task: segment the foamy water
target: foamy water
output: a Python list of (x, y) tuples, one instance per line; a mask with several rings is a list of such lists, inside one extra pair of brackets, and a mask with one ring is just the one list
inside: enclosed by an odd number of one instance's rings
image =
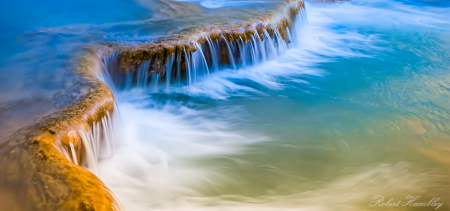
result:
[[(365, 0), (325, 4), (307, 2), (306, 6), (307, 22), (297, 21), (295, 42), (286, 53), (271, 61), (237, 70), (226, 69), (215, 72), (191, 86), (120, 91), (116, 96), (123, 127), (122, 135), (113, 157), (102, 160), (98, 166), (99, 176), (118, 197), (127, 210), (381, 210), (412, 210), (410, 206), (388, 207), (370, 207), (372, 197), (379, 195), (404, 201), (408, 195), (421, 196), (423, 203), (439, 197), (444, 204), (438, 210), (449, 209), (450, 188), (449, 173), (450, 156), (449, 133), (449, 79), (450, 50), (448, 6), (423, 4), (413, 1), (369, 1)], [(434, 210), (435, 207), (419, 207), (418, 210)]]

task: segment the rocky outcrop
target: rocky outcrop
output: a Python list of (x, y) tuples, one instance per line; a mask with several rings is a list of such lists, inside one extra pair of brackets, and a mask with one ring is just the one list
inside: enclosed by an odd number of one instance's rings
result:
[[(175, 39), (161, 39), (157, 42), (136, 44), (126, 43), (110, 43), (100, 46), (94, 46), (86, 50), (86, 54), (81, 57), (77, 67), (84, 94), (75, 103), (31, 126), (26, 127), (16, 133), (13, 138), (1, 146), (0, 169), (0, 182), (6, 187), (10, 187), (18, 198), (25, 202), (20, 204), (22, 210), (78, 210), (95, 211), (122, 210), (120, 203), (97, 176), (82, 167), (87, 164), (90, 168), (89, 156), (91, 144), (83, 131), (97, 131), (99, 137), (106, 136), (105, 119), (115, 112), (115, 106), (114, 97), (107, 85), (95, 77), (102, 74), (105, 56), (117, 55), (118, 66), (121, 74), (129, 73), (136, 74), (138, 68), (147, 62), (146, 73), (165, 74), (168, 59), (173, 57), (173, 62), (178, 64), (179, 70), (185, 74), (188, 65), (186, 61), (193, 52), (197, 51), (199, 46), (206, 46), (213, 42), (225, 49), (231, 43), (235, 42), (236, 46), (249, 42), (277, 37), (277, 41), (290, 42), (289, 33), (294, 18), (304, 6), (303, 1), (299, 0), (286, 0), (285, 5), (272, 13), (256, 20), (233, 24), (194, 29), (185, 32)], [(232, 54), (227, 51), (218, 52), (220, 62), (227, 65), (244, 56), (239, 49), (235, 49), (236, 53)], [(205, 52), (205, 60), (212, 56)]]
[[(186, 75), (187, 67), (186, 60), (192, 52), (195, 52), (199, 46), (205, 47), (215, 43), (219, 46), (223, 46), (218, 53), (219, 55), (219, 62), (222, 64), (230, 64), (231, 60), (230, 55), (226, 46), (235, 43), (237, 46), (246, 42), (253, 42), (256, 36), (263, 41), (268, 37), (273, 38), (278, 35), (283, 41), (287, 43), (291, 42), (289, 29), (292, 29), (294, 18), (304, 7), (303, 1), (297, 0), (288, 0), (281, 6), (271, 14), (267, 14), (258, 19), (251, 21), (247, 21), (237, 24), (230, 24), (205, 28), (191, 29), (182, 33), (177, 37), (168, 39), (162, 38), (157, 41), (150, 43), (107, 43), (106, 46), (110, 47), (112, 52), (117, 53), (117, 61), (122, 73), (122, 77), (127, 73), (133, 73), (134, 77), (133, 81), (137, 81), (138, 68), (143, 66), (144, 62), (149, 61), (150, 63), (146, 69), (147, 75), (154, 74), (161, 74), (163, 79), (167, 71), (165, 66), (171, 56), (180, 54), (171, 61), (175, 64), (180, 64), (181, 74)], [(239, 49), (235, 49), (233, 60), (239, 61), (241, 56)], [(207, 60), (211, 56), (211, 52), (204, 51), (204, 55)], [(110, 76), (117, 77), (117, 72), (113, 72)]]
[(55, 147), (58, 146), (63, 147), (76, 146), (81, 161), (83, 157), (83, 144), (78, 131), (83, 130), (87, 131), (97, 122), (106, 116), (107, 112), (114, 112), (114, 99), (108, 87), (94, 76), (93, 69), (99, 68), (100, 62), (95, 52), (89, 51), (80, 61), (78, 69), (86, 91), (85, 95), (72, 105), (47, 118), (35, 125), (23, 129), (14, 134), (14, 138), (1, 147), (3, 151), (7, 151), (0, 159), (1, 182), (14, 189), (13, 193), (24, 202), (21, 206), (21, 210), (109, 210), (120, 210), (120, 204), (114, 200), (114, 196), (104, 185), (99, 178), (87, 170), (71, 162)]

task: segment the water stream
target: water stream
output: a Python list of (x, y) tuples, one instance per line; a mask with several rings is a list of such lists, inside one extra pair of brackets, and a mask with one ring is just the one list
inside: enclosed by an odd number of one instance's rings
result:
[[(113, 157), (99, 162), (99, 175), (129, 210), (369, 210), (375, 195), (407, 202), (406, 196), (421, 196), (420, 202), (428, 202), (434, 198), (440, 198), (442, 211), (449, 208), (450, 186), (449, 104), (450, 26), (444, 15), (450, 10), (447, 4), (430, 4), (414, 1), (389, 1), (377, 0), (343, 2), (336, 4), (321, 4), (310, 2), (306, 5), (306, 18), (296, 21), (289, 48), (280, 43), (277, 38), (261, 41), (257, 35), (250, 42), (244, 43), (239, 39), (227, 45), (230, 58), (236, 58), (235, 54), (248, 55), (244, 60), (236, 60), (227, 66), (219, 66), (217, 58), (205, 59), (203, 52), (219, 52), (219, 46), (207, 39), (208, 46), (198, 46), (200, 50), (187, 58), (191, 63), (185, 83), (179, 77), (178, 64), (168, 64), (171, 74), (169, 84), (156, 84), (151, 80), (152, 87), (141, 85), (134, 86), (116, 82), (122, 88), (116, 95), (124, 126), (123, 139)], [(401, 205), (391, 210), (430, 210), (437, 207), (414, 207)], [(374, 207), (383, 210), (387, 207)]]
[[(148, 210), (234, 210), (306, 210), (310, 211), (346, 210), (450, 210), (450, 18), (450, 4), (443, 0), (351, 0), (327, 5), (318, 1), (306, 1), (306, 9), (297, 16), (292, 29), (288, 31), (290, 44), (283, 41), (279, 32), (255, 34), (247, 41), (241, 38), (226, 40), (226, 46), (207, 37), (205, 43), (198, 44), (195, 52), (180, 51), (167, 59), (166, 74), (147, 74), (151, 61), (145, 61), (135, 74), (122, 74), (117, 62), (117, 54), (106, 57), (102, 79), (112, 89), (118, 107), (117, 118), (105, 118), (90, 131), (79, 131), (85, 144), (93, 147), (83, 165), (97, 175), (118, 198), (127, 210), (135, 211)], [(0, 77), (4, 79), (0, 85), (0, 113), (1, 137), (6, 137), (19, 127), (74, 102), (81, 93), (79, 84), (71, 70), (74, 62), (68, 52), (80, 54), (82, 45), (113, 41), (141, 42), (174, 33), (198, 23), (207, 23), (228, 18), (247, 19), (274, 6), (276, 1), (223, 1), (219, 0), (151, 1), (134, 1), (114, 1), (92, 21), (73, 14), (56, 14), (65, 24), (37, 18), (34, 23), (1, 25), (9, 32), (0, 35), (7, 47), (0, 49), (1, 55), (9, 55), (0, 60)], [(422, 207), (405, 205), (408, 196), (420, 196), (417, 202), (428, 202), (437, 198), (441, 205)], [(373, 206), (376, 195), (402, 202), (399, 206)], [(73, 150), (64, 152), (69, 161), (75, 162)], [(14, 43), (17, 32), (40, 29), (20, 36)], [(181, 61), (186, 61), (186, 74), (181, 73)], [(220, 52), (227, 52), (227, 62), (221, 61)], [(153, 9), (164, 5), (171, 9)], [(96, 136), (101, 129), (103, 136)], [(95, 146), (101, 142), (106, 146)]]

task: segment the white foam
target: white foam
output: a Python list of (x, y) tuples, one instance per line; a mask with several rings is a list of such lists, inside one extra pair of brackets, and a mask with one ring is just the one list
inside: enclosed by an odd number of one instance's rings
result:
[[(123, 124), (124, 138), (113, 157), (103, 161), (99, 167), (99, 174), (101, 178), (121, 200), (128, 210), (146, 210), (143, 208), (163, 206), (170, 203), (182, 203), (184, 195), (195, 195), (195, 191), (184, 186), (202, 180), (212, 174), (211, 170), (201, 169), (182, 163), (184, 159), (204, 158), (210, 156), (217, 156), (237, 153), (245, 149), (246, 145), (267, 140), (266, 137), (231, 130), (230, 125), (222, 121), (203, 118), (201, 112), (182, 105), (166, 104), (161, 104), (149, 99), (138, 99), (145, 96), (138, 93), (127, 93), (127, 102), (119, 101), (119, 108), (123, 117)], [(139, 101), (144, 103), (134, 103)]]
[[(237, 130), (229, 121), (205, 116), (217, 111), (205, 109), (199, 110), (175, 101), (160, 102), (151, 98), (142, 90), (131, 90), (119, 96), (119, 108), (123, 117), (124, 135), (123, 144), (119, 146), (113, 158), (102, 161), (99, 167), (99, 174), (101, 178), (119, 198), (127, 209), (135, 211), (144, 210), (222, 210), (337, 210), (361, 210), (360, 204), (368, 205), (370, 197), (379, 194), (386, 190), (394, 194), (402, 194), (408, 192), (418, 192), (430, 186), (437, 187), (432, 181), (440, 181), (432, 174), (423, 172), (419, 174), (410, 172), (408, 163), (386, 164), (381, 163), (363, 167), (356, 167), (346, 176), (338, 178), (315, 190), (300, 193), (293, 187), (276, 187), (296, 193), (284, 196), (274, 195), (268, 191), (266, 195), (254, 198), (235, 195), (224, 195), (217, 197), (207, 197), (196, 191), (193, 186), (201, 187), (218, 183), (236, 182), (216, 168), (200, 168), (193, 161), (225, 156), (245, 151), (248, 145), (270, 140), (268, 136)], [(335, 4), (307, 4), (309, 25), (300, 27), (296, 33), (297, 43), (277, 59), (254, 66), (235, 70), (223, 70), (212, 73), (210, 77), (201, 79), (193, 86), (188, 86), (157, 90), (161, 94), (173, 94), (180, 93), (202, 99), (224, 99), (249, 93), (264, 94), (257, 89), (234, 82), (248, 80), (272, 90), (280, 90), (285, 86), (278, 81), (280, 77), (288, 78), (299, 83), (306, 83), (294, 76), (303, 75), (319, 77), (331, 74), (317, 68), (318, 64), (330, 62), (339, 57), (350, 58), (371, 57), (370, 51), (385, 50), (378, 46), (384, 41), (376, 34), (365, 34), (355, 30), (340, 30), (333, 28), (337, 24), (348, 26), (357, 25), (389, 26), (394, 28), (400, 24), (404, 27), (438, 27), (444, 21), (433, 13), (433, 8), (426, 8), (385, 1), (354, 1)], [(233, 115), (233, 111), (225, 111), (225, 115)], [(385, 4), (382, 8), (379, 3)]]

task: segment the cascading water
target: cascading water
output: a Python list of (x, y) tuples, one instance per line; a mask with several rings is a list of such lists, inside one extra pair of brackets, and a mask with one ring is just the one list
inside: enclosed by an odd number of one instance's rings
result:
[[(118, 90), (134, 88), (148, 89), (155, 92), (159, 90), (159, 86), (164, 83), (167, 91), (173, 85), (179, 86), (183, 84), (189, 86), (193, 85), (199, 80), (204, 77), (209, 77), (211, 72), (216, 72), (222, 69), (232, 68), (234, 70), (247, 67), (247, 64), (256, 65), (275, 59), (280, 55), (287, 51), (288, 45), (281, 36), (276, 28), (270, 35), (264, 28), (260, 34), (256, 31), (251, 35), (251, 39), (246, 41), (241, 37), (235, 37), (231, 40), (227, 40), (224, 36), (220, 36), (215, 43), (210, 37), (205, 37), (206, 42), (202, 44), (196, 43), (196, 51), (187, 51), (184, 49), (181, 51), (169, 56), (165, 65), (166, 71), (163, 73), (151, 73), (151, 60), (145, 61), (138, 68), (135, 73), (131, 72), (123, 74), (118, 61), (118, 53), (113, 53), (109, 56), (104, 56), (103, 61), (104, 65), (102, 75), (97, 75), (98, 78), (106, 83), (111, 89), (116, 96)], [(108, 112), (108, 116), (104, 118), (101, 122), (94, 123), (90, 131), (78, 131), (82, 139), (85, 152), (82, 165), (95, 173), (97, 172), (97, 164), (101, 156), (111, 155), (114, 150), (116, 136), (113, 121)], [(71, 144), (70, 153), (63, 152), (67, 158), (78, 165), (75, 150)], [(220, 56), (220, 52), (226, 52), (227, 57), (225, 62)], [(182, 61), (186, 63), (183, 75)], [(205, 54), (205, 49), (208, 54), (208, 60)], [(297, 31), (295, 24), (293, 31)], [(293, 36), (289, 34), (288, 37)]]
[[(122, 210), (119, 199), (129, 211), (167, 210), (180, 211), (318, 211), (341, 210), (350, 211), (373, 210), (449, 210), (450, 168), (450, 51), (450, 3), (445, 0), (368, 0), (332, 1), (310, 0), (305, 3), (295, 0), (181, 0), (91, 1), (79, 0), (64, 9), (62, 4), (30, 1), (26, 3), (12, 1), (2, 5), (5, 11), (0, 14), (1, 35), (0, 82), (0, 210), (16, 211), (33, 210)], [(413, 195), (417, 204), (403, 206)], [(403, 202), (398, 206), (388, 206), (391, 200)]]
[(93, 123), (91, 130), (87, 131), (80, 130), (78, 131), (81, 136), (86, 155), (85, 156), (85, 161), (83, 165), (96, 174), (97, 170), (97, 162), (102, 158), (111, 156), (114, 151), (115, 145), (116, 144), (115, 139), (117, 136), (117, 132), (118, 128), (114, 126), (113, 119), (107, 111), (107, 116), (103, 118), (100, 122)]
[[(106, 159), (98, 165), (99, 176), (118, 196), (129, 210), (272, 210), (346, 210), (355, 211), (373, 209), (369, 205), (373, 197), (381, 194), (401, 200), (410, 194), (420, 195), (428, 200), (448, 196), (448, 160), (436, 151), (430, 150), (428, 144), (440, 149), (449, 148), (440, 138), (449, 136), (438, 131), (449, 127), (446, 103), (448, 68), (436, 67), (435, 61), (442, 61), (449, 65), (450, 58), (435, 43), (449, 33), (435, 28), (444, 22), (436, 16), (426, 17), (423, 13), (434, 9), (383, 1), (359, 1), (355, 0), (334, 5), (313, 5), (308, 10), (309, 24), (301, 28), (306, 19), (304, 10), (293, 21), (292, 28), (251, 32), (251, 36), (230, 38), (225, 35), (215, 39), (204, 37), (204, 43), (195, 44), (197, 51), (179, 49), (166, 59), (165, 72), (158, 72), (159, 78), (145, 80), (148, 89), (141, 89), (137, 79), (138, 71), (154, 71), (137, 68), (126, 75), (118, 65), (118, 57), (113, 55), (116, 68), (108, 69), (118, 90), (117, 98), (127, 140), (110, 159)], [(435, 89), (432, 95), (423, 93), (431, 83)], [(411, 75), (411, 60), (417, 60), (413, 67), (421, 70)], [(410, 83), (411, 94), (398, 84)], [(431, 122), (429, 117), (439, 119), (441, 123)], [(383, 9), (378, 2), (391, 6)], [(435, 74), (440, 75), (444, 79), (437, 79)], [(397, 8), (407, 7), (404, 11)], [(384, 23), (391, 27), (386, 29)]]
[(77, 149), (72, 142), (68, 143), (68, 148), (60, 146), (59, 149), (66, 158), (73, 163), (84, 167), (94, 173), (97, 173), (97, 164), (99, 160), (112, 156), (114, 152), (117, 138), (121, 136), (119, 134), (120, 128), (116, 125), (119, 118), (117, 112), (117, 107), (116, 110), (112, 115), (107, 111), (105, 117), (98, 122), (94, 122), (91, 128), (87, 131), (83, 130), (79, 130), (70, 134), (72, 136), (79, 136), (81, 141), (80, 145)]
[[(149, 85), (155, 92), (159, 86), (165, 84), (166, 90), (172, 85), (180, 86), (182, 84), (190, 86), (196, 83), (200, 78), (207, 77), (212, 73), (224, 69), (230, 69), (235, 70), (252, 65), (256, 65), (268, 61), (277, 59), (277, 57), (287, 51), (288, 45), (276, 28), (271, 34), (267, 30), (263, 29), (260, 35), (256, 30), (249, 40), (245, 40), (241, 37), (234, 37), (229, 40), (222, 35), (214, 41), (209, 37), (204, 37), (205, 43), (195, 43), (196, 51), (186, 51), (185, 49), (168, 56), (165, 66), (165, 71), (161, 73), (153, 73), (151, 65), (151, 60), (146, 61), (133, 72), (122, 73), (123, 71), (119, 66), (118, 62), (120, 58), (115, 52), (110, 56), (105, 56), (104, 61), (107, 72), (106, 75), (110, 75), (113, 79), (107, 79), (114, 82), (114, 89), (147, 88)], [(296, 31), (295, 27), (292, 31)], [(293, 36), (289, 34), (288, 37)]]

